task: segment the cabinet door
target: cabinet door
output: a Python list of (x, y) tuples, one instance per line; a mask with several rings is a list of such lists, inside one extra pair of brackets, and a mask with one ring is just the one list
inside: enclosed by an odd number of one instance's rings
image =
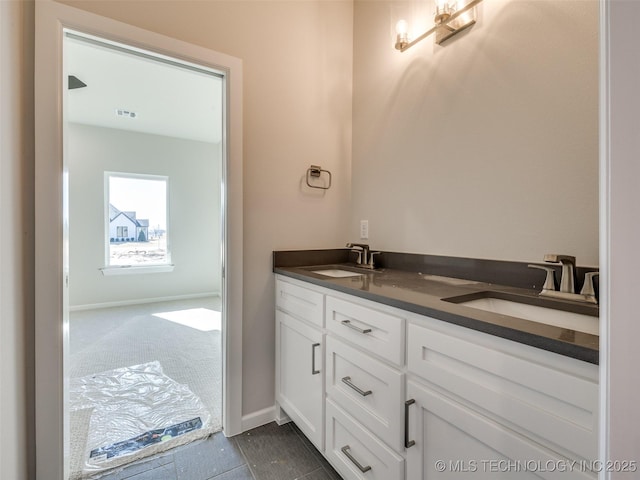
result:
[(459, 479), (466, 475), (476, 480), (525, 480), (532, 479), (595, 480), (596, 474), (585, 472), (587, 465), (568, 460), (447, 397), (417, 382), (407, 381), (407, 398), (416, 402), (407, 406), (408, 422), (408, 439), (416, 442), (407, 449), (407, 480), (426, 480)]
[(324, 375), (322, 335), (321, 331), (309, 326), (281, 311), (276, 310), (276, 337), (277, 341), (276, 350), (276, 394), (279, 404), (307, 437), (322, 452), (324, 448), (324, 429), (323, 402), (324, 398), (323, 379)]

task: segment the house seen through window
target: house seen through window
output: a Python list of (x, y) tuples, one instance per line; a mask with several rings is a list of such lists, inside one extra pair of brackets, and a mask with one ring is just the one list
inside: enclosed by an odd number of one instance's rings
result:
[(106, 266), (139, 266), (166, 265), (170, 263), (170, 252), (168, 246), (167, 186), (168, 178), (161, 176), (117, 173), (106, 172), (107, 223), (106, 234)]

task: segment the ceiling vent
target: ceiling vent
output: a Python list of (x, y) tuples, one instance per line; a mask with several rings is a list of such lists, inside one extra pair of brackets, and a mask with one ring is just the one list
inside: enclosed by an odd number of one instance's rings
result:
[(133, 119), (137, 118), (137, 113), (132, 111), (121, 109), (117, 109), (116, 111), (116, 115), (120, 117), (124, 117)]

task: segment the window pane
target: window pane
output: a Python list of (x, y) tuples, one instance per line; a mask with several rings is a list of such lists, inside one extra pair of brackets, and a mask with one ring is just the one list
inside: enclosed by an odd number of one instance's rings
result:
[(110, 174), (108, 178), (108, 236), (107, 240), (109, 247), (108, 264), (112, 266), (133, 265), (154, 265), (171, 263), (167, 245), (167, 178), (138, 177)]

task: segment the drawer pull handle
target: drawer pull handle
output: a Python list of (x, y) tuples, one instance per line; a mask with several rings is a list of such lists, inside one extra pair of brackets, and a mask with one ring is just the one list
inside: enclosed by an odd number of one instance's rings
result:
[(312, 344), (311, 354), (312, 358), (312, 375), (320, 374), (320, 370), (316, 370), (315, 361), (315, 348), (321, 345), (319, 344), (321, 343), (316, 343)]
[(372, 469), (372, 467), (370, 466), (363, 466), (349, 453), (350, 447), (349, 445), (346, 445), (341, 448), (341, 450), (348, 459), (363, 473), (364, 473)]
[(363, 396), (367, 396), (372, 394), (372, 391), (370, 390), (365, 391), (361, 389), (355, 385), (351, 382), (351, 376), (347, 376), (342, 378), (342, 382), (349, 386), (350, 387), (358, 393)]
[(415, 403), (415, 399), (410, 399), (405, 402), (405, 425), (404, 444), (407, 449), (415, 445), (415, 440), (409, 440), (409, 406)]
[(359, 333), (366, 334), (371, 332), (372, 330), (371, 328), (363, 329), (356, 326), (352, 324), (350, 320), (342, 320), (341, 322), (343, 325), (348, 327), (359, 332)]

